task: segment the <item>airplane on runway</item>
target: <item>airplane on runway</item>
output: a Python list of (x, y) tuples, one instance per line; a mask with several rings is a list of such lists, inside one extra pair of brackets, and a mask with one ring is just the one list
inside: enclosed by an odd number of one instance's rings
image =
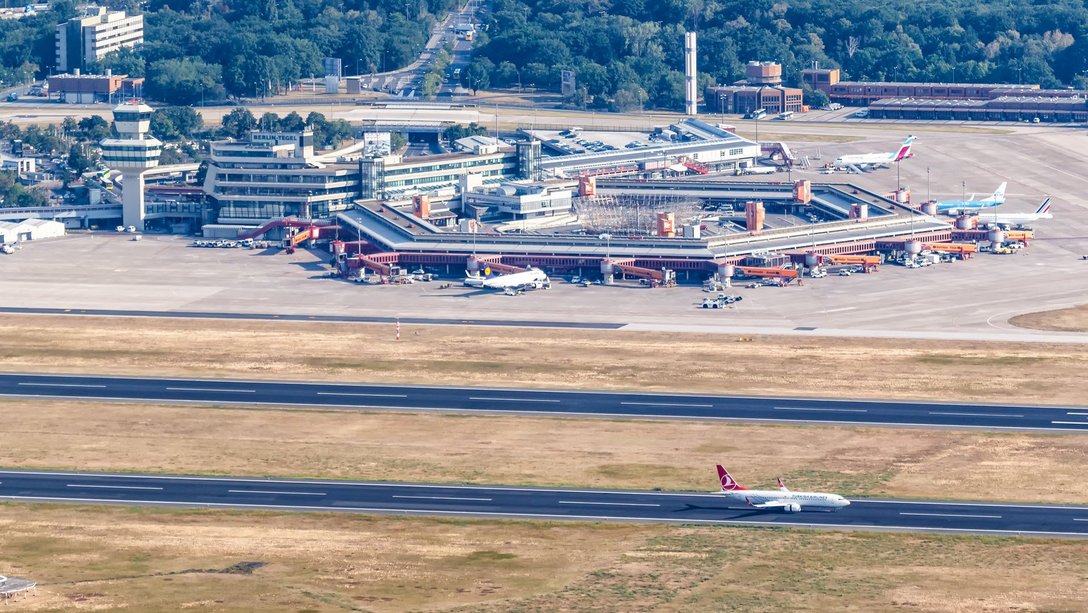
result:
[(530, 266), (524, 271), (498, 276), (491, 276), (490, 266), (485, 268), (482, 276), (478, 273), (473, 274), (466, 271), (466, 277), (464, 281), (465, 286), (507, 291), (513, 291), (529, 289), (546, 289), (550, 287), (550, 281), (547, 275), (541, 270)]
[(1011, 225), (1028, 223), (1042, 219), (1052, 219), (1053, 215), (1050, 212), (1050, 198), (1048, 197), (1033, 213), (984, 213), (980, 212), (976, 213), (980, 222), (1001, 225)]
[(885, 167), (891, 164), (913, 156), (911, 149), (915, 139), (914, 135), (909, 135), (897, 151), (882, 153), (850, 154), (839, 156), (832, 164), (832, 168), (843, 168), (864, 170)]
[(1002, 182), (994, 192), (990, 196), (980, 199), (976, 199), (973, 193), (969, 199), (958, 201), (937, 201), (937, 208), (938, 212), (953, 216), (972, 211), (999, 206), (1005, 202), (1005, 195), (1007, 182)]
[(814, 492), (793, 492), (788, 489), (780, 477), (777, 481), (777, 490), (749, 490), (739, 485), (720, 463), (717, 468), (721, 491), (729, 501), (745, 504), (750, 507), (761, 510), (777, 510), (787, 513), (794, 513), (809, 509), (828, 511), (836, 511), (851, 504), (844, 497), (835, 494)]

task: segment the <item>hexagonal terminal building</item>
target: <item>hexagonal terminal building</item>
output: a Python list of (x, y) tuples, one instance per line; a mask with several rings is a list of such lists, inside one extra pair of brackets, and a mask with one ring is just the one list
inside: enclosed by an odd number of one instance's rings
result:
[(103, 163), (108, 167), (120, 173), (123, 179), (122, 187), (123, 223), (127, 226), (134, 226), (141, 231), (144, 229), (144, 185), (143, 174), (149, 169), (157, 166), (163, 144), (149, 133), (150, 121), (154, 111), (150, 106), (133, 102), (119, 105), (113, 110), (115, 125), (119, 137), (106, 139), (101, 142)]

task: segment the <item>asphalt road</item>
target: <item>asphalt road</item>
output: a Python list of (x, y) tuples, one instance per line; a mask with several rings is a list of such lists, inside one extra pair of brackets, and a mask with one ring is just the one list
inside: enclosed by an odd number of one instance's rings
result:
[(1027, 406), (759, 397), (472, 388), (199, 379), (182, 379), (0, 373), (0, 396), (45, 397), (112, 400), (184, 402), (226, 404), (395, 409), (433, 411), (480, 412), (618, 417), (640, 417), (778, 422), (828, 423), (883, 426), (925, 426), (991, 429), (1041, 430), (1088, 433), (1088, 407)]
[[(1088, 507), (939, 501), (853, 500), (850, 506), (836, 512), (817, 511), (796, 513), (766, 512), (729, 504), (715, 493), (681, 493), (325, 481), (122, 475), (13, 471), (0, 471), (0, 500), (225, 508), (259, 508), (301, 511), (325, 511), (560, 520), (735, 524), (856, 529), (1075, 537), (1088, 537)], [(715, 482), (708, 470), (708, 482)]]

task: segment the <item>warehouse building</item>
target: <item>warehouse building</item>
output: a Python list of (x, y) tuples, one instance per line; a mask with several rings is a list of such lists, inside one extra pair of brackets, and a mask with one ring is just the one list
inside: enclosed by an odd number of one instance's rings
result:
[(64, 236), (66, 232), (64, 224), (57, 221), (42, 219), (29, 219), (18, 222), (8, 222), (0, 221), (0, 243), (8, 244), (34, 240), (39, 240)]
[(869, 105), (869, 117), (883, 119), (986, 121), (1088, 122), (1088, 98), (1027, 96), (1003, 96), (990, 100), (946, 100), (924, 99), (884, 99), (876, 101)]

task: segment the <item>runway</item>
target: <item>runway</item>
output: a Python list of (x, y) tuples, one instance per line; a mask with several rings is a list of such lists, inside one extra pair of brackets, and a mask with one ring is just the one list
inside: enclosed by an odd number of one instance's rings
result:
[(725, 420), (782, 423), (846, 424), (869, 426), (913, 426), (1056, 431), (1088, 433), (1088, 407), (1034, 406), (761, 397), (445, 387), (261, 381), (235, 381), (215, 379), (189, 379), (0, 373), (0, 396), (247, 405), (297, 406), (348, 409), (377, 409), (612, 417), (671, 418), (698, 420)]
[(503, 327), (590, 329), (605, 330), (615, 330), (625, 327), (624, 323), (609, 323), (521, 320), (434, 318), (373, 316), (328, 315), (211, 312), (189, 311), (153, 311), (141, 310), (62, 308), (0, 307), (0, 314), (59, 315), (154, 318), (205, 319), (342, 323), (391, 324), (398, 321), (406, 325), (498, 326)]
[[(797, 513), (763, 512), (728, 504), (718, 494), (471, 486), (362, 482), (125, 475), (21, 471), (0, 471), (0, 501), (151, 505), (218, 508), (244, 508), (409, 515), (626, 522), (688, 523), (981, 534), (1012, 536), (1088, 537), (1088, 507), (1018, 504), (891, 500), (853, 500), (850, 506), (836, 512), (813, 511)], [(708, 485), (715, 482), (714, 475), (708, 470)]]

